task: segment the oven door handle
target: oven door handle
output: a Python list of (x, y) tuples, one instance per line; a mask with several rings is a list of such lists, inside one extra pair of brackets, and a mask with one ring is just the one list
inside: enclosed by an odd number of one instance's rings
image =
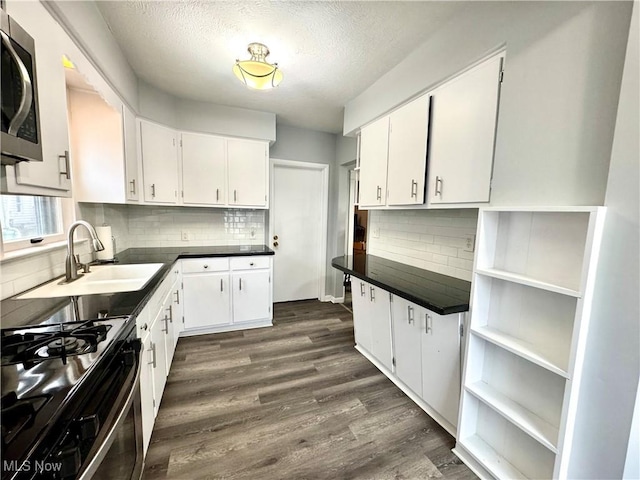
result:
[(109, 451), (116, 437), (118, 430), (123, 424), (126, 419), (127, 413), (129, 409), (134, 407), (133, 403), (139, 388), (139, 383), (141, 371), (141, 362), (138, 356), (137, 368), (131, 390), (128, 394), (126, 399), (122, 404), (114, 419), (107, 429), (107, 433), (101, 445), (96, 450), (92, 449), (95, 453), (78, 478), (80, 480), (87, 480), (91, 479), (98, 469)]
[(13, 60), (17, 64), (19, 73), (21, 78), (21, 84), (22, 91), (20, 104), (17, 112), (11, 120), (8, 129), (8, 135), (16, 136), (20, 127), (21, 127), (28, 115), (30, 110), (33, 98), (32, 85), (28, 70), (11, 44), (10, 38), (5, 32), (0, 31), (2, 41)]

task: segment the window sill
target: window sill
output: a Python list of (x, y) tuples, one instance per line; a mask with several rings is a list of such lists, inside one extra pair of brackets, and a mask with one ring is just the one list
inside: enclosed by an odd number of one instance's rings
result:
[[(6, 263), (13, 261), (53, 252), (59, 250), (67, 249), (67, 241), (59, 241), (43, 245), (30, 247), (5, 253), (0, 256), (0, 265)], [(87, 242), (87, 239), (74, 240), (74, 246), (77, 246)]]

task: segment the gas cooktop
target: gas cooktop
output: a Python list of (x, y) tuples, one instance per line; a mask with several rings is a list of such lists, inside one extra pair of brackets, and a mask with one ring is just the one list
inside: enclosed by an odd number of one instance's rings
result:
[[(55, 437), (56, 422), (77, 402), (81, 392), (85, 397), (90, 388), (92, 373), (98, 364), (108, 362), (108, 353), (116, 349), (132, 328), (126, 316), (77, 320), (80, 316), (78, 305), (74, 299), (40, 319), (40, 324), (10, 328), (3, 328), (0, 332), (1, 376), (1, 403), (2, 451), (3, 461), (22, 461), (37, 449), (42, 449), (42, 440), (52, 433)], [(3, 468), (3, 479), (7, 477)]]

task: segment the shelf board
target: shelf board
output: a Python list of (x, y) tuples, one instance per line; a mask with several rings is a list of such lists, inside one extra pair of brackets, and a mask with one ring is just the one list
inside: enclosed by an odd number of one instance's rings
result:
[(557, 454), (558, 450), (556, 444), (558, 437), (558, 428), (544, 420), (522, 406), (496, 390), (484, 382), (476, 382), (465, 387), (465, 390), (487, 405), (555, 454)]
[(506, 459), (500, 455), (482, 439), (477, 434), (463, 439), (461, 443), (464, 448), (488, 471), (498, 479), (528, 480), (526, 476), (516, 468)]
[(490, 327), (485, 326), (471, 328), (471, 333), (491, 343), (525, 359), (551, 372), (568, 379), (569, 375), (567, 371), (558, 365), (529, 343)]
[(478, 268), (475, 273), (481, 275), (521, 284), (527, 286), (544, 290), (560, 294), (578, 298), (582, 298), (582, 292), (558, 285), (537, 280), (527, 276), (497, 269), (482, 269)]

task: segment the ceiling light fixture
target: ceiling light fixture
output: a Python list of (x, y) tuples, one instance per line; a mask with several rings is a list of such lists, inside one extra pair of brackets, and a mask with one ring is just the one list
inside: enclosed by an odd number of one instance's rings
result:
[(233, 71), (237, 78), (249, 88), (260, 90), (270, 89), (279, 85), (283, 78), (283, 74), (278, 68), (277, 63), (271, 64), (266, 61), (266, 57), (270, 54), (268, 47), (260, 43), (250, 43), (248, 46), (248, 51), (251, 55), (251, 59), (242, 61), (236, 60)]

